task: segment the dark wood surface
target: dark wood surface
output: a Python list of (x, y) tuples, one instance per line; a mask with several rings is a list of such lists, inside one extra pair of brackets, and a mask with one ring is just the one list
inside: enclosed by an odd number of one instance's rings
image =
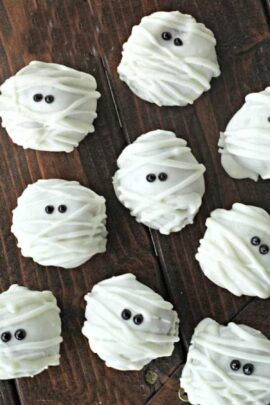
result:
[[(177, 393), (180, 372), (194, 327), (204, 316), (210, 316), (223, 323), (233, 319), (261, 329), (270, 339), (269, 301), (235, 297), (214, 285), (203, 276), (194, 258), (198, 243), (204, 232), (205, 220), (211, 211), (218, 207), (228, 208), (236, 201), (258, 205), (270, 211), (269, 192), (270, 182), (235, 181), (229, 178), (222, 169), (217, 151), (218, 132), (224, 129), (229, 119), (241, 105), (247, 93), (261, 90), (269, 84), (270, 49), (269, 6), (267, 1), (253, 0), (4, 0), (0, 0), (0, 78), (2, 82), (32, 60), (61, 63), (95, 75), (102, 97), (98, 104), (98, 118), (95, 123), (96, 131), (82, 142), (79, 148), (70, 154), (27, 151), (13, 144), (2, 128), (0, 139), (1, 154), (0, 165), (0, 264), (1, 268), (0, 289), (5, 290), (14, 282), (36, 289), (50, 289), (56, 295), (62, 314), (64, 344), (61, 348), (61, 367), (52, 367), (35, 378), (0, 382), (0, 405), (35, 405), (43, 403), (50, 405), (180, 405)], [(119, 80), (116, 70), (120, 60), (122, 43), (127, 40), (132, 26), (138, 23), (143, 16), (157, 10), (178, 10), (192, 15), (213, 30), (218, 42), (217, 48), (222, 74), (212, 82), (212, 88), (191, 106), (183, 108), (158, 108), (139, 99)], [(116, 199), (112, 187), (111, 178), (116, 168), (116, 158), (124, 147), (143, 133), (157, 128), (170, 129), (187, 140), (198, 160), (206, 165), (206, 192), (201, 209), (193, 225), (186, 227), (182, 232), (166, 237), (149, 230), (135, 221)], [(141, 372), (119, 372), (105, 367), (103, 362), (89, 350), (87, 341), (80, 332), (84, 316), (84, 295), (96, 283), (105, 278), (131, 271), (142, 281), (173, 302), (181, 318), (181, 343), (177, 345), (172, 357), (154, 361)], [(22, 257), (10, 232), (11, 210), (15, 207), (17, 198), (26, 186), (39, 178), (63, 178), (76, 180), (105, 196), (107, 203), (109, 239), (107, 254), (97, 256), (77, 270), (64, 270), (40, 267), (31, 260)]]

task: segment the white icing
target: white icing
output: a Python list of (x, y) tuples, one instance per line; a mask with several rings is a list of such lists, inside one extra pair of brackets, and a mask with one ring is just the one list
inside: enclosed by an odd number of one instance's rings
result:
[[(106, 362), (106, 366), (121, 370), (139, 370), (155, 358), (171, 356), (175, 342), (179, 341), (178, 334), (179, 319), (176, 312), (172, 310), (172, 304), (166, 301), (158, 294), (143, 284), (137, 281), (135, 276), (131, 274), (127, 274), (111, 278), (95, 285), (91, 292), (84, 296), (87, 302), (86, 313), (86, 320), (81, 332), (88, 338), (91, 350)], [(143, 322), (139, 325), (134, 324), (133, 319), (137, 314), (143, 315)], [(131, 317), (125, 321), (121, 315), (124, 309), (129, 309)]]
[[(228, 290), (233, 294), (238, 296), (242, 295), (257, 296), (261, 298), (268, 298), (270, 295), (270, 251), (266, 254), (260, 254), (260, 246), (265, 245), (270, 249), (270, 215), (264, 210), (258, 207), (243, 205), (245, 204), (235, 203), (231, 210), (219, 209), (214, 210), (206, 222), (207, 229), (198, 249), (196, 256), (205, 275), (216, 284)], [(260, 239), (260, 243), (255, 246), (251, 243), (251, 239), (255, 236)]]
[[(142, 223), (165, 234), (181, 230), (184, 226), (192, 222), (201, 204), (202, 197), (204, 193), (204, 182), (203, 175), (205, 167), (198, 163), (183, 139), (177, 137), (172, 131), (156, 130), (140, 136), (134, 143), (126, 147), (119, 157), (117, 162), (119, 169), (115, 174), (113, 180), (114, 189), (118, 198), (125, 206), (131, 210), (131, 214), (136, 217), (137, 221)], [(146, 178), (147, 174), (154, 174), (157, 179), (149, 183)], [(160, 181), (158, 175), (165, 172), (168, 177), (166, 181)]]
[(248, 178), (257, 181), (260, 175), (264, 179), (270, 179), (270, 117), (269, 107), (270, 99), (270, 86), (263, 91), (247, 95), (244, 104), (238, 112), (232, 118), (224, 132), (220, 134), (219, 151), (222, 155), (221, 160), (222, 165), (227, 173), (232, 177), (238, 179)]
[[(196, 328), (192, 339), (188, 354), (187, 361), (182, 373), (181, 380), (181, 387), (187, 392), (190, 404), (203, 405), (268, 405), (270, 401), (270, 392), (269, 388), (270, 372), (270, 341), (259, 331), (244, 325), (238, 325), (234, 323), (229, 323), (226, 327), (220, 325), (211, 319), (207, 318), (200, 322)], [(251, 363), (254, 367), (254, 372), (250, 375), (245, 375), (243, 371), (243, 366)], [(241, 366), (238, 371), (233, 371), (230, 366), (231, 360), (240, 360)]]
[[(161, 106), (183, 106), (193, 103), (204, 91), (209, 90), (211, 78), (218, 76), (220, 72), (215, 49), (216, 41), (213, 33), (202, 24), (197, 22), (192, 16), (183, 14), (178, 11), (166, 12), (161, 11), (142, 18), (140, 24), (133, 27), (131, 35), (128, 40), (123, 46), (122, 59), (118, 67), (118, 72), (120, 77), (138, 97)], [(168, 32), (172, 35), (170, 40), (165, 40), (161, 37), (163, 32)], [(182, 41), (182, 46), (176, 46), (173, 41), (177, 38)]]
[[(94, 131), (93, 121), (97, 116), (96, 112), (97, 100), (101, 95), (96, 90), (96, 81), (94, 77), (88, 74), (57, 64), (34, 61), (22, 69), (14, 76), (6, 80), (0, 88), (1, 92), (0, 99), (0, 115), (2, 119), (2, 126), (6, 128), (9, 135), (15, 143), (24, 147), (44, 151), (57, 151), (71, 152), (88, 133)], [(33, 98), (35, 94), (43, 94), (43, 99), (36, 103)], [(53, 103), (47, 103), (44, 98), (49, 95), (55, 96)]]
[[(11, 230), (18, 240), (18, 245), (21, 249), (23, 257), (32, 257), (35, 262), (45, 266), (57, 266), (65, 268), (73, 268), (79, 266), (91, 258), (94, 254), (105, 252), (106, 248), (106, 216), (105, 199), (86, 187), (81, 186), (78, 182), (55, 179), (39, 180), (35, 183), (28, 186), (18, 199), (18, 204), (13, 213), (13, 222)], [(45, 209), (48, 205), (54, 208), (52, 213), (48, 214)], [(66, 212), (62, 213), (58, 210), (61, 205), (66, 205)]]
[[(32, 291), (24, 287), (16, 285), (12, 285), (7, 291), (0, 294), (0, 380), (30, 376), (32, 377), (46, 369), (50, 366), (55, 366), (59, 365), (60, 353), (59, 355), (60, 343), (62, 342), (61, 331), (60, 310), (57, 305), (55, 297), (50, 291)], [(21, 340), (16, 339), (16, 331), (25, 330), (25, 337)], [(2, 341), (3, 336), (6, 332), (10, 333), (10, 340), (6, 342)]]

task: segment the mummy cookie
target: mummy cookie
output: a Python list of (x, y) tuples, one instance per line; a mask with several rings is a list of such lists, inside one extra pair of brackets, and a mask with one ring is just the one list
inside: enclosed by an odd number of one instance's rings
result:
[(226, 172), (232, 177), (236, 179), (240, 179), (249, 178), (257, 182), (259, 176), (265, 179), (270, 179), (270, 114), (269, 110), (270, 96), (270, 86), (261, 92), (247, 95), (244, 104), (241, 108), (232, 118), (224, 132), (220, 134), (219, 149), (221, 156), (221, 163)]
[(156, 130), (140, 136), (134, 143), (126, 147), (119, 157), (117, 162), (119, 169), (115, 174), (113, 180), (114, 189), (118, 198), (125, 206), (131, 210), (131, 214), (140, 222), (167, 235), (172, 232), (180, 231), (186, 225), (192, 223), (195, 216), (199, 209), (204, 191), (204, 180), (203, 175), (205, 167), (198, 163), (183, 139), (177, 138), (173, 132), (161, 130)]
[(58, 152), (60, 151), (71, 152), (88, 133), (94, 131), (93, 121), (96, 117), (97, 100), (101, 95), (96, 90), (96, 81), (93, 76), (58, 64), (33, 61), (27, 66), (22, 69), (15, 75), (5, 81), (0, 88), (1, 92), (0, 99), (0, 115), (2, 119), (2, 126), (6, 128), (9, 135), (15, 143), (23, 147), (37, 150)]
[(204, 91), (209, 90), (212, 77), (219, 76), (220, 72), (215, 49), (216, 41), (213, 33), (202, 24), (197, 22), (192, 16), (183, 14), (178, 11), (170, 12), (156, 12), (148, 16), (143, 17), (139, 25), (133, 27), (131, 35), (128, 40), (123, 46), (122, 59), (118, 67), (119, 76), (137, 96), (149, 102), (162, 106), (183, 106), (193, 103)]
[(200, 322), (193, 335), (187, 358), (187, 361), (182, 373), (181, 382), (181, 387), (186, 391), (190, 403), (196, 405), (229, 405), (227, 404), (238, 405), (252, 404), (261, 405), (268, 405), (270, 401), (269, 378), (270, 380), (270, 341), (259, 331), (245, 325), (238, 325), (234, 323), (229, 323), (228, 326), (222, 326), (211, 319), (207, 318)]
[(0, 379), (3, 380), (24, 377), (32, 377), (46, 369), (50, 366), (55, 366), (59, 365), (60, 353), (59, 355), (60, 343), (62, 342), (61, 331), (60, 310), (57, 305), (55, 297), (50, 291), (32, 291), (26, 288), (13, 284), (7, 291), (0, 294)]
[(86, 320), (81, 332), (89, 339), (89, 344), (92, 351), (105, 361), (107, 366), (120, 370), (140, 370), (153, 359), (170, 356), (173, 351), (175, 342), (179, 341), (178, 335), (179, 319), (171, 304), (145, 285), (137, 281), (135, 276), (131, 274), (127, 274), (111, 278), (97, 284), (85, 297), (87, 303), (86, 312)]
[(13, 222), (11, 230), (16, 237), (23, 256), (32, 258), (35, 262), (45, 266), (57, 266), (65, 268), (74, 268), (80, 266), (96, 254), (106, 251), (106, 216), (105, 199), (86, 187), (81, 186), (78, 182), (55, 179), (49, 180), (39, 180), (35, 183), (28, 186), (18, 199), (18, 204), (13, 213)]
[(258, 207), (243, 205), (245, 204), (235, 203), (231, 210), (219, 209), (214, 210), (206, 222), (207, 229), (198, 249), (196, 256), (204, 273), (210, 280), (234, 294), (238, 296), (242, 295), (257, 296), (261, 298), (268, 298), (270, 295), (270, 254), (269, 250), (270, 242), (270, 215), (264, 210)]

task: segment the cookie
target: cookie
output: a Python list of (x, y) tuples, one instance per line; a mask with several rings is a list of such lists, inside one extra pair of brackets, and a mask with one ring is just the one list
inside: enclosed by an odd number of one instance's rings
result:
[(137, 221), (157, 230), (166, 235), (179, 231), (188, 224), (193, 223), (194, 217), (199, 210), (204, 192), (204, 181), (203, 174), (206, 168), (197, 162), (185, 140), (177, 137), (172, 131), (156, 130), (140, 136), (135, 142), (125, 148), (117, 160), (118, 168), (113, 179), (114, 190), (119, 200), (131, 211), (131, 215), (135, 216)]
[(91, 350), (106, 362), (106, 366), (121, 370), (140, 370), (153, 359), (170, 356), (174, 348), (174, 343), (179, 340), (178, 335), (179, 319), (172, 305), (148, 287), (136, 280), (135, 276), (131, 274), (126, 274), (102, 281), (93, 287), (92, 291), (84, 297), (87, 303), (86, 312), (86, 320), (83, 327), (82, 332), (88, 339)]
[(0, 88), (0, 115), (2, 119), (2, 125), (7, 131), (13, 142), (27, 149), (57, 152), (71, 152), (89, 132), (94, 132), (93, 122), (97, 115), (96, 111), (97, 103), (100, 93), (96, 91), (96, 80), (92, 75), (58, 64), (33, 61), (13, 76), (5, 81)]
[(65, 268), (74, 268), (80, 266), (96, 254), (106, 251), (106, 216), (105, 199), (77, 182), (57, 179), (49, 180), (39, 180), (35, 183), (28, 186), (19, 198), (17, 206), (13, 212), (13, 222), (11, 230), (16, 237), (23, 256), (32, 258), (36, 262), (44, 266), (57, 266)]
[(133, 27), (132, 32), (127, 42), (123, 45), (122, 58), (118, 68), (119, 76), (137, 96), (149, 102), (162, 106), (184, 106), (192, 103), (204, 92), (210, 89), (210, 82), (213, 77), (217, 77), (220, 73), (215, 47), (216, 41), (212, 32), (203, 24), (196, 21), (192, 16), (176, 11), (167, 12), (160, 11), (144, 17), (139, 24)]

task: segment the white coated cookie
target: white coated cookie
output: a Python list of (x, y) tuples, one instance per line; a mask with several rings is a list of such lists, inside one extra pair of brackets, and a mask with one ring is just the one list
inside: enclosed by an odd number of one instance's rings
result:
[(139, 25), (134, 26), (128, 40), (123, 46), (122, 59), (118, 67), (118, 72), (120, 77), (138, 97), (161, 106), (183, 106), (193, 103), (204, 91), (209, 90), (212, 77), (219, 76), (220, 72), (215, 49), (216, 41), (213, 33), (202, 24), (197, 22), (192, 16), (175, 11), (169, 12), (160, 11), (147, 16), (143, 17)]
[(242, 295), (255, 296), (262, 298), (268, 298), (270, 295), (270, 254), (269, 250), (270, 242), (270, 217), (268, 213), (261, 208), (235, 203), (231, 210), (219, 209), (214, 210), (206, 222), (207, 229), (198, 249), (196, 256), (204, 273), (210, 280), (234, 294), (238, 296)]
[(175, 342), (179, 341), (178, 335), (179, 321), (177, 314), (173, 309), (172, 305), (148, 287), (136, 280), (135, 276), (131, 274), (127, 274), (110, 278), (95, 285), (91, 292), (84, 296), (87, 302), (86, 313), (86, 320), (81, 332), (89, 339), (89, 344), (92, 351), (105, 361), (107, 366), (120, 370), (140, 370), (153, 359), (170, 356), (173, 351)]
[(220, 325), (212, 319), (206, 318), (197, 326), (193, 335), (186, 362), (181, 378), (181, 387), (186, 391), (190, 403), (196, 405), (268, 405), (270, 401), (269, 381), (270, 377), (270, 341), (259, 331), (245, 325), (238, 325), (230, 322), (227, 327)]
[(32, 377), (46, 369), (50, 366), (55, 366), (59, 365), (61, 336), (61, 322), (59, 314), (60, 310), (57, 305), (56, 299), (50, 291), (32, 291), (25, 287), (20, 286), (13, 284), (7, 291), (0, 294), (0, 379), (3, 380), (24, 377)]
[(72, 69), (58, 64), (33, 61), (13, 76), (5, 81), (0, 88), (0, 115), (2, 119), (2, 126), (6, 128), (9, 135), (15, 143), (23, 147), (37, 150), (58, 152), (60, 151), (71, 152), (88, 133), (94, 131), (93, 121), (96, 117), (97, 100), (101, 95), (96, 90), (96, 79), (89, 74)]
[(35, 262), (45, 266), (57, 266), (65, 268), (74, 268), (84, 263), (97, 253), (106, 252), (106, 214), (105, 199), (77, 182), (55, 179), (49, 180), (39, 180), (35, 183), (28, 186), (18, 199), (18, 204), (13, 213), (13, 222), (11, 230), (16, 237), (23, 256), (32, 257)]
[(259, 176), (265, 179), (270, 179), (270, 113), (269, 109), (270, 97), (270, 86), (263, 91), (258, 93), (253, 93), (246, 96), (244, 105), (240, 109), (233, 117), (228, 124), (224, 132), (220, 134), (219, 147), (219, 151), (221, 154), (221, 163), (226, 172), (232, 177), (236, 179), (240, 179), (249, 178), (257, 182)]
[(203, 174), (206, 168), (197, 162), (185, 140), (177, 137), (172, 131), (156, 130), (140, 136), (137, 140), (123, 150), (117, 161), (119, 169), (115, 174), (113, 180), (114, 189), (118, 198), (125, 206), (131, 210), (131, 214), (136, 217), (136, 220), (164, 234), (180, 231), (186, 225), (192, 223), (201, 203), (204, 192), (204, 181)]

